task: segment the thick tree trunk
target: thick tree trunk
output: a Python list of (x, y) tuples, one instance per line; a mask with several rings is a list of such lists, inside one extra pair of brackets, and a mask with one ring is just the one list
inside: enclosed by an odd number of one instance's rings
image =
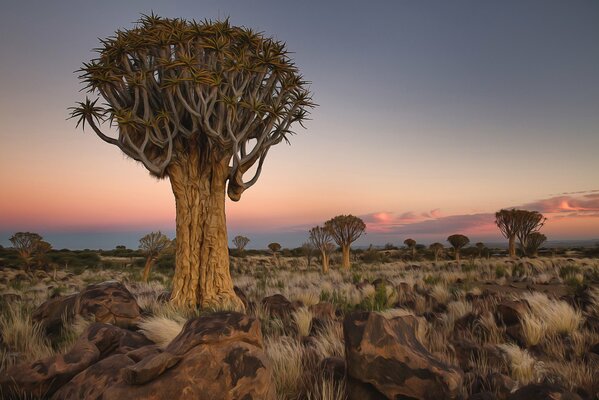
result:
[(329, 256), (326, 252), (322, 251), (321, 250), (322, 260), (322, 271), (324, 274), (328, 273), (329, 269)]
[(415, 259), (416, 251), (415, 247), (412, 247), (411, 251), (412, 253), (412, 261), (416, 260)]
[(438, 254), (436, 251), (434, 254), (434, 260), (435, 264), (438, 263)]
[(512, 258), (516, 258), (515, 238), (514, 236), (510, 236), (508, 240), (509, 240), (508, 243), (509, 256)]
[(459, 249), (455, 249), (455, 260), (457, 261), (457, 265), (460, 266), (460, 251)]
[(145, 282), (147, 282), (148, 281), (151, 269), (152, 266), (154, 261), (152, 257), (148, 257), (147, 259), (144, 267), (142, 280)]
[(225, 211), (225, 186), (228, 169), (227, 158), (216, 160), (212, 157), (201, 157), (199, 152), (190, 151), (187, 158), (178, 160), (170, 166), (168, 172), (176, 202), (176, 266), (173, 282), (171, 302), (180, 307), (221, 307), (243, 308), (242, 303), (235, 294), (230, 273)]
[(348, 245), (343, 245), (342, 248), (342, 265), (345, 270), (349, 270), (351, 265), (350, 260), (350, 246)]

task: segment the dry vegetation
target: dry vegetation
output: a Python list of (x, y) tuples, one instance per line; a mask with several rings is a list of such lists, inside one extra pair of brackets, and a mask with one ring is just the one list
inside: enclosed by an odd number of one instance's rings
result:
[[(249, 313), (261, 320), (267, 355), (272, 361), (277, 393), (280, 399), (345, 399), (346, 383), (344, 379), (324, 372), (323, 359), (344, 356), (343, 332), (341, 322), (343, 314), (355, 310), (382, 311), (388, 318), (412, 312), (426, 320), (425, 329), (417, 335), (434, 356), (465, 371), (464, 396), (468, 396), (479, 377), (497, 373), (509, 376), (516, 383), (512, 390), (529, 382), (553, 382), (592, 397), (599, 391), (598, 356), (588, 350), (599, 342), (599, 284), (599, 259), (542, 258), (513, 260), (505, 258), (473, 259), (458, 266), (455, 262), (403, 261), (355, 263), (349, 271), (339, 270), (340, 260), (335, 260), (329, 273), (323, 276), (317, 264), (308, 269), (304, 258), (279, 257), (276, 261), (267, 256), (247, 256), (232, 259), (234, 282), (245, 294), (250, 304)], [(0, 372), (18, 360), (35, 360), (67, 349), (89, 321), (79, 320), (69, 324), (59, 337), (50, 341), (30, 318), (34, 308), (49, 297), (76, 292), (89, 283), (113, 279), (124, 282), (136, 298), (145, 316), (138, 329), (151, 340), (164, 347), (176, 336), (185, 322), (193, 314), (184, 314), (158, 297), (169, 289), (170, 277), (160, 272), (153, 273), (150, 283), (139, 282), (139, 268), (127, 270), (93, 270), (75, 274), (63, 270), (27, 273), (13, 269), (0, 269), (1, 316)], [(498, 319), (497, 305), (506, 301), (524, 301), (527, 305), (518, 334), (511, 331)], [(261, 304), (262, 298), (280, 293), (296, 306), (288, 318), (273, 317)], [(324, 322), (315, 320), (310, 307), (321, 302), (333, 303), (338, 317)], [(459, 350), (464, 342), (476, 346), (465, 352)]]

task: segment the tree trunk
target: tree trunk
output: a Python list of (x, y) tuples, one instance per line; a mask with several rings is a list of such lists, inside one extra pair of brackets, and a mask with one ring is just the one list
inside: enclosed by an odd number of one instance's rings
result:
[(325, 274), (327, 274), (329, 270), (329, 257), (327, 253), (323, 251), (321, 251), (322, 259), (322, 272)]
[(349, 270), (351, 265), (350, 260), (350, 246), (348, 245), (342, 245), (342, 266), (345, 270)]
[(434, 258), (435, 264), (438, 262), (438, 254), (435, 250), (434, 254)]
[(508, 240), (509, 240), (508, 245), (509, 252), (509, 256), (512, 258), (516, 258), (515, 240), (515, 236), (511, 236)]
[(228, 170), (228, 158), (217, 159), (209, 154), (202, 157), (199, 151), (190, 151), (184, 158), (180, 158), (170, 166), (168, 172), (176, 202), (176, 263), (171, 300), (174, 305), (181, 307), (226, 307), (243, 309), (243, 305), (235, 294), (230, 273), (225, 211), (225, 186)]
[(143, 271), (143, 275), (142, 279), (145, 283), (146, 282), (148, 281), (152, 265), (154, 261), (152, 257), (148, 257), (146, 261), (145, 266)]
[(460, 249), (455, 249), (455, 260), (457, 261), (457, 265), (460, 266)]
[(416, 252), (416, 248), (414, 247), (412, 247), (412, 261), (416, 260), (415, 259)]

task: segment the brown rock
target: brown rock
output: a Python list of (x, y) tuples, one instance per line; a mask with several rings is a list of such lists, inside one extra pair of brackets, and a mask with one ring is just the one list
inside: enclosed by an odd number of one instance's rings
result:
[(77, 294), (73, 294), (68, 296), (61, 296), (50, 299), (41, 304), (32, 314), (32, 320), (40, 324), (48, 335), (55, 335), (59, 334), (64, 322), (63, 317), (67, 320), (72, 319), (75, 313), (75, 306)]
[(90, 285), (81, 292), (77, 298), (76, 307), (76, 313), (85, 318), (94, 318), (96, 322), (107, 323), (127, 328), (133, 326), (139, 320), (141, 310), (135, 299), (125, 286), (118, 282), (114, 281), (104, 282)]
[(370, 312), (359, 312), (347, 315), (344, 321), (344, 333), (348, 376), (362, 383), (370, 385), (388, 399), (406, 398), (419, 399), (451, 399), (457, 396), (462, 383), (462, 372), (434, 358), (423, 346), (416, 337), (421, 320), (412, 315), (400, 316), (389, 319), (378, 313)]
[(324, 376), (329, 377), (336, 381), (341, 381), (345, 378), (346, 370), (346, 364), (344, 359), (340, 357), (328, 357), (321, 360), (319, 364), (319, 369)]
[(574, 393), (568, 391), (562, 387), (557, 385), (541, 383), (542, 384), (530, 384), (522, 387), (513, 393), (508, 398), (508, 400), (582, 400), (580, 396)]
[(496, 316), (498, 321), (503, 322), (506, 326), (510, 326), (514, 325), (519, 324), (521, 316), (529, 310), (528, 304), (524, 299), (519, 301), (505, 301), (499, 304), (496, 309)]
[(309, 310), (312, 314), (314, 318), (321, 320), (330, 320), (335, 319), (336, 315), (335, 314), (336, 310), (334, 305), (328, 302), (321, 302), (314, 305), (309, 306)]
[(282, 319), (287, 319), (297, 308), (286, 298), (280, 294), (274, 294), (276, 295), (269, 296), (262, 299), (262, 304), (269, 313), (271, 317), (276, 317)]
[(144, 399), (155, 400), (164, 399), (175, 400), (179, 399), (218, 400), (245, 400), (256, 399), (273, 400), (275, 395), (270, 363), (264, 352), (259, 322), (251, 317), (238, 313), (228, 312), (219, 312), (200, 316), (187, 322), (182, 331), (167, 347), (164, 352), (152, 354), (135, 364), (122, 369), (123, 379), (110, 386), (103, 394), (103, 399), (124, 399), (131, 400)]
[(18, 364), (5, 371), (0, 378), (0, 392), (4, 395), (12, 395), (24, 397), (35, 397), (50, 396), (59, 388), (68, 382), (76, 375), (84, 370), (94, 363), (103, 358), (119, 347), (119, 342), (123, 335), (122, 329), (109, 325), (97, 323), (90, 326), (79, 338), (71, 350), (63, 355), (56, 355), (31, 363)]
[(104, 359), (92, 365), (78, 374), (66, 384), (59, 389), (52, 397), (52, 400), (73, 399), (100, 399), (107, 387), (111, 386), (120, 381), (121, 381), (121, 370), (126, 367), (135, 364), (135, 361), (126, 355), (122, 354), (115, 354)]

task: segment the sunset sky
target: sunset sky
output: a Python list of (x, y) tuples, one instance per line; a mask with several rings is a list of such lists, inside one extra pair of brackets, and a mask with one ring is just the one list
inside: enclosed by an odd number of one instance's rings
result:
[(128, 28), (143, 13), (154, 12), (162, 16), (195, 19), (230, 17), (232, 24), (249, 26), (286, 42), (294, 60), (311, 85), (317, 107), (303, 130), (299, 126), (290, 146), (283, 143), (271, 149), (259, 182), (245, 193), (239, 203), (227, 202), (229, 237), (244, 233), (256, 249), (276, 240), (285, 246), (298, 246), (307, 239), (307, 229), (339, 214), (354, 214), (366, 220), (368, 233), (358, 244), (402, 243), (409, 236), (422, 243), (445, 240), (452, 233), (465, 233), (474, 241), (498, 241), (501, 237), (494, 223), (494, 212), (501, 208), (521, 207), (542, 212), (549, 218), (543, 230), (550, 240), (599, 239), (599, 22), (599, 2), (593, 1), (293, 1), (9, 1), (3, 2), (0, 18), (0, 244), (6, 246), (11, 233), (28, 230), (40, 233), (57, 248), (111, 248), (120, 243), (134, 248), (141, 233), (160, 229), (173, 235), (175, 208), (169, 183), (151, 178), (145, 169), (88, 131), (82, 132), (68, 116), (68, 108), (84, 98), (75, 70), (95, 55), (90, 51), (117, 28)]

